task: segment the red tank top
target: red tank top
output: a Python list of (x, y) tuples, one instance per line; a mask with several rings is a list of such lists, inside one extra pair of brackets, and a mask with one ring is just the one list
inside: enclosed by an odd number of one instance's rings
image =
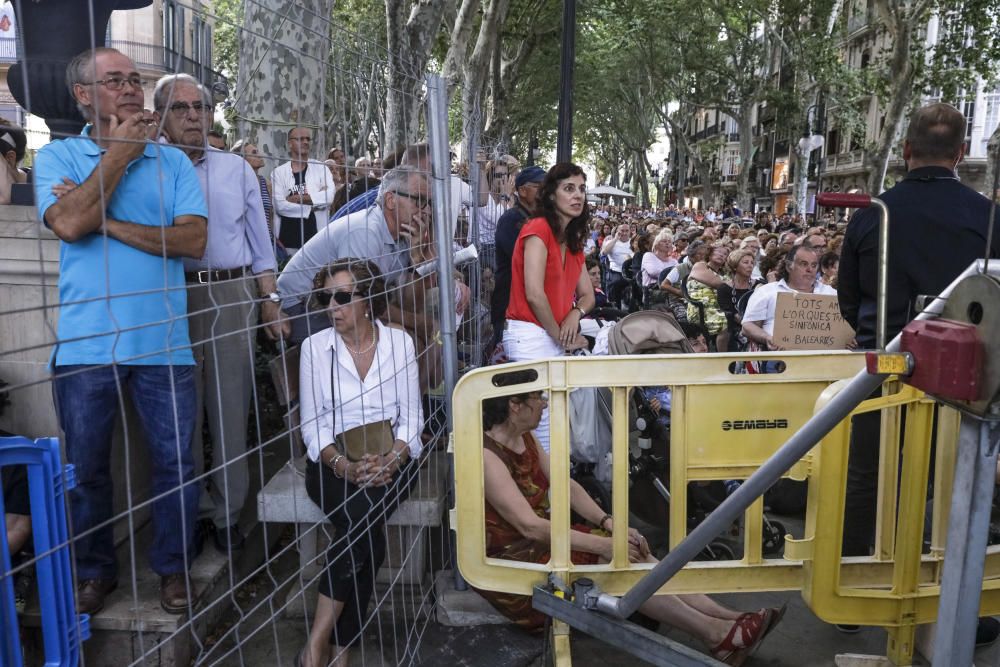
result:
[(512, 274), (510, 300), (506, 314), (507, 319), (525, 321), (541, 326), (526, 299), (524, 268), (524, 241), (531, 236), (537, 236), (544, 242), (547, 250), (544, 284), (544, 290), (557, 323), (561, 323), (573, 306), (575, 292), (585, 260), (583, 252), (573, 253), (567, 250), (563, 259), (562, 250), (546, 219), (540, 217), (532, 219), (522, 228), (515, 245), (512, 261)]

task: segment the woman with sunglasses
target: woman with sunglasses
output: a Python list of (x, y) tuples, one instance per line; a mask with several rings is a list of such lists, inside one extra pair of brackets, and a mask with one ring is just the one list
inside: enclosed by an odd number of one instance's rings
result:
[[(579, 321), (596, 305), (591, 279), (584, 269), (584, 244), (588, 233), (589, 209), (586, 202), (586, 183), (584, 171), (573, 163), (558, 163), (547, 172), (539, 192), (537, 205), (541, 216), (529, 220), (522, 228), (514, 248), (510, 299), (506, 315), (507, 324), (502, 338), (509, 361), (523, 361), (555, 357), (586, 346), (586, 341), (580, 333)], [(545, 451), (549, 450), (548, 412), (544, 409), (536, 436)]]
[(374, 261), (347, 258), (322, 269), (315, 279), (314, 301), (327, 312), (333, 326), (311, 336), (302, 343), (300, 361), (301, 432), (307, 448), (306, 489), (311, 499), (321, 508), (335, 528), (335, 537), (326, 555), (327, 570), (320, 575), (317, 606), (307, 643), (297, 658), (295, 667), (318, 667), (330, 664), (347, 667), (349, 648), (360, 642), (376, 577), (387, 553), (383, 524), (398, 505), (401, 494), (417, 468), (406, 464), (422, 452), (421, 432), (423, 420), (414, 343), (404, 330), (384, 326), (378, 319), (386, 309), (385, 284)]
[[(536, 391), (485, 399), (482, 406), (486, 545), (486, 557), (533, 563), (547, 563), (550, 559), (550, 460), (530, 432), (536, 428), (548, 402), (542, 392)], [(768, 608), (743, 613), (726, 607), (701, 594), (655, 595), (639, 608), (647, 616), (685, 631), (702, 641), (715, 659), (729, 665), (741, 665), (781, 619), (785, 609)], [(577, 482), (570, 479), (570, 504), (573, 512), (584, 520), (570, 527), (571, 562), (583, 565), (609, 562), (613, 557), (612, 535), (615, 530), (626, 530), (628, 534), (628, 554), (630, 562), (656, 563), (646, 540), (635, 528), (618, 527)], [(536, 632), (544, 627), (545, 615), (532, 608), (531, 597), (486, 591), (478, 591), (498, 610), (523, 629)], [(531, 381), (523, 372), (512, 372), (495, 378), (506, 385)]]

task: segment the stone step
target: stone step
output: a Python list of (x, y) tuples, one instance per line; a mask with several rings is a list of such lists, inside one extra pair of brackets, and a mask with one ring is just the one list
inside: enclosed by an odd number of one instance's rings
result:
[(500, 624), (508, 624), (512, 622), (494, 608), (491, 604), (470, 587), (463, 591), (456, 590), (453, 570), (440, 570), (435, 579), (436, 619), (442, 625), (452, 627), (464, 627)]
[[(387, 559), (375, 578), (379, 585), (419, 585), (428, 570), (428, 537), (431, 529), (441, 527), (445, 501), (445, 455), (432, 452), (423, 464), (409, 496), (386, 521)], [(258, 519), (262, 522), (296, 523), (298, 551), (302, 576), (292, 584), (285, 598), (289, 602), (283, 612), (286, 617), (297, 618), (303, 616), (305, 607), (313, 607), (292, 601), (302, 594), (302, 582), (306, 583), (306, 599), (311, 601), (315, 595), (315, 584), (310, 584), (322, 568), (324, 559), (320, 554), (325, 550), (334, 531), (322, 510), (310, 499), (306, 490), (303, 459), (292, 459), (278, 471), (257, 495)]]

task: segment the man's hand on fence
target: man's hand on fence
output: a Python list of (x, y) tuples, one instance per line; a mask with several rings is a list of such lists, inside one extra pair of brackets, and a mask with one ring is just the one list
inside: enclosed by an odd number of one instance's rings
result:
[(455, 309), (456, 309), (456, 314), (460, 315), (466, 312), (471, 300), (471, 290), (460, 278), (456, 278), (455, 283), (457, 294)]

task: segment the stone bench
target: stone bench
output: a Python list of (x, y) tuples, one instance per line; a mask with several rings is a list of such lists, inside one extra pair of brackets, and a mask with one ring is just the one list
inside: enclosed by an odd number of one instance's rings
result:
[[(424, 461), (409, 496), (386, 521), (387, 545), (386, 561), (378, 573), (376, 581), (381, 584), (403, 583), (409, 585), (420, 585), (428, 568), (427, 558), (429, 529), (441, 526), (445, 500), (445, 468), (442, 454), (432, 453)], [(309, 497), (305, 487), (304, 459), (293, 459), (286, 463), (268, 482), (257, 495), (257, 517), (260, 522), (289, 523), (296, 524), (300, 567), (303, 573), (287, 596), (288, 601), (300, 593), (299, 582), (312, 580), (324, 565), (319, 554), (321, 538), (333, 533), (324, 513)], [(297, 613), (301, 605), (287, 604), (286, 613)]]

